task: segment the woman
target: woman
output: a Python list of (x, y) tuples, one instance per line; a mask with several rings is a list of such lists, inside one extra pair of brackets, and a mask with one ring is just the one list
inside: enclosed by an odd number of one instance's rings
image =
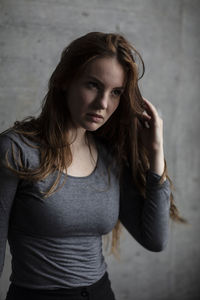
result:
[(1, 239), (0, 258), (0, 271), (2, 272), (7, 238), (12, 256), (12, 273), (10, 277), (11, 283), (6, 300), (21, 299), (77, 299), (115, 299), (107, 271), (107, 266), (102, 253), (102, 236), (112, 231), (112, 243), (111, 253), (118, 257), (117, 249), (122, 224), (141, 245), (151, 251), (162, 251), (167, 245), (169, 226), (169, 217), (177, 221), (184, 222), (175, 206), (171, 190), (172, 183), (168, 175), (163, 146), (163, 122), (153, 104), (141, 96), (138, 86), (138, 69), (135, 56), (138, 55), (144, 65), (140, 54), (122, 35), (110, 33), (91, 32), (75, 40), (63, 50), (60, 61), (49, 81), (49, 90), (44, 99), (41, 113), (37, 118), (29, 117), (20, 122), (16, 121), (13, 127), (0, 134), (0, 154), (1, 158), (0, 175), (1, 184), (0, 197), (0, 235)]

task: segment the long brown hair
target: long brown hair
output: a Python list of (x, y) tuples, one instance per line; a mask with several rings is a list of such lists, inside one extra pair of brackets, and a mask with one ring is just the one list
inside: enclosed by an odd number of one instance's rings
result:
[[(138, 85), (138, 81), (144, 75), (145, 67), (141, 56), (134, 46), (128, 42), (124, 36), (116, 33), (91, 32), (71, 42), (63, 51), (61, 55), (60, 61), (51, 76), (48, 85), (48, 91), (42, 102), (42, 109), (41, 113), (37, 118), (30, 116), (21, 121), (16, 121), (12, 128), (16, 132), (23, 138), (23, 134), (31, 140), (39, 142), (39, 146), (29, 144), (31, 147), (40, 147), (41, 157), (41, 162), (39, 167), (33, 170), (26, 169), (22, 164), (21, 160), (19, 159), (20, 170), (13, 170), (7, 159), (8, 167), (18, 174), (20, 178), (36, 181), (47, 177), (55, 168), (59, 171), (56, 180), (50, 189), (44, 195), (45, 198), (57, 191), (56, 187), (60, 180), (62, 171), (67, 169), (73, 161), (67, 134), (70, 120), (70, 115), (66, 105), (65, 93), (71, 82), (78, 77), (91, 60), (101, 57), (116, 57), (125, 70), (127, 80), (124, 92), (121, 96), (119, 106), (106, 123), (97, 130), (91, 133), (95, 136), (101, 138), (109, 145), (112, 145), (113, 156), (118, 160), (120, 173), (121, 175), (126, 164), (131, 168), (132, 174), (132, 179), (142, 195), (145, 196), (146, 177), (146, 173), (149, 168), (149, 162), (147, 154), (138, 133), (139, 117), (144, 110), (142, 97)], [(174, 186), (168, 174), (166, 160), (165, 161), (165, 168), (160, 180), (161, 184), (166, 175), (170, 183), (171, 192), (170, 197), (170, 216), (173, 221), (187, 223), (185, 219), (180, 216), (174, 200), (173, 194)], [(118, 220), (112, 231), (112, 236), (111, 253), (118, 257), (118, 247), (122, 224)], [(141, 62), (143, 67), (141, 76), (139, 78), (139, 67), (136, 63), (137, 57)], [(59, 188), (63, 186), (67, 178), (67, 171), (66, 173), (65, 180)], [(14, 149), (13, 149), (13, 155), (15, 159)]]

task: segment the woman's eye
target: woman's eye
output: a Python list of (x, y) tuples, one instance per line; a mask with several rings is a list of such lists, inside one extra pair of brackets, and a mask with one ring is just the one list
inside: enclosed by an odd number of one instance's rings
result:
[(114, 90), (113, 92), (115, 96), (120, 96), (122, 94), (121, 90)]
[(98, 88), (98, 84), (95, 82), (88, 82), (88, 86), (92, 88)]

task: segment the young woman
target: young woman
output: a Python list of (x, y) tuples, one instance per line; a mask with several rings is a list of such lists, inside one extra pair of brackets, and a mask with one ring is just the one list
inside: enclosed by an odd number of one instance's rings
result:
[(144, 73), (144, 65), (140, 54), (122, 35), (110, 33), (91, 32), (73, 41), (63, 50), (60, 61), (49, 81), (49, 88), (43, 102), (41, 114), (37, 117), (27, 117), (22, 122), (16, 121), (12, 127), (0, 134), (0, 273), (3, 269), (6, 244), (8, 238), (12, 259), (12, 273), (10, 277), (11, 282), (6, 300), (23, 299), (51, 300), (68, 299), (110, 300), (115, 299), (107, 271), (107, 267), (102, 251), (102, 236), (112, 231), (112, 243), (111, 253), (118, 255), (117, 251), (122, 224), (142, 246), (151, 251), (161, 251), (166, 247), (169, 230), (169, 218), (183, 222), (174, 203), (172, 191), (172, 183), (168, 175), (163, 145), (163, 121), (152, 103), (141, 96), (138, 86), (139, 73), (136, 61), (136, 55), (141, 59)]

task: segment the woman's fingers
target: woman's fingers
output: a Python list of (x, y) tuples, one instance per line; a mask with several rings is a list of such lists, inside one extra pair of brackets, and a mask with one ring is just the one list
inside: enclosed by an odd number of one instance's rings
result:
[(145, 111), (143, 111), (142, 114), (138, 114), (138, 118), (144, 120), (150, 120), (151, 118), (151, 116)]
[(144, 114), (142, 116), (147, 119), (151, 119), (151, 116), (145, 111), (141, 114)]
[(141, 124), (143, 128), (150, 128), (153, 126), (154, 128), (154, 125), (162, 123), (162, 119), (159, 116), (158, 112), (156, 108), (150, 101), (143, 97), (143, 103), (144, 111), (138, 116), (140, 123)]
[(156, 119), (158, 117), (158, 113), (154, 105), (149, 101), (145, 98), (143, 97), (145, 108), (146, 109), (148, 114), (154, 119)]
[(140, 123), (141, 124), (143, 128), (150, 128), (149, 123), (147, 123), (151, 120), (151, 116), (146, 113), (146, 111), (145, 111), (140, 115), (138, 116)]

